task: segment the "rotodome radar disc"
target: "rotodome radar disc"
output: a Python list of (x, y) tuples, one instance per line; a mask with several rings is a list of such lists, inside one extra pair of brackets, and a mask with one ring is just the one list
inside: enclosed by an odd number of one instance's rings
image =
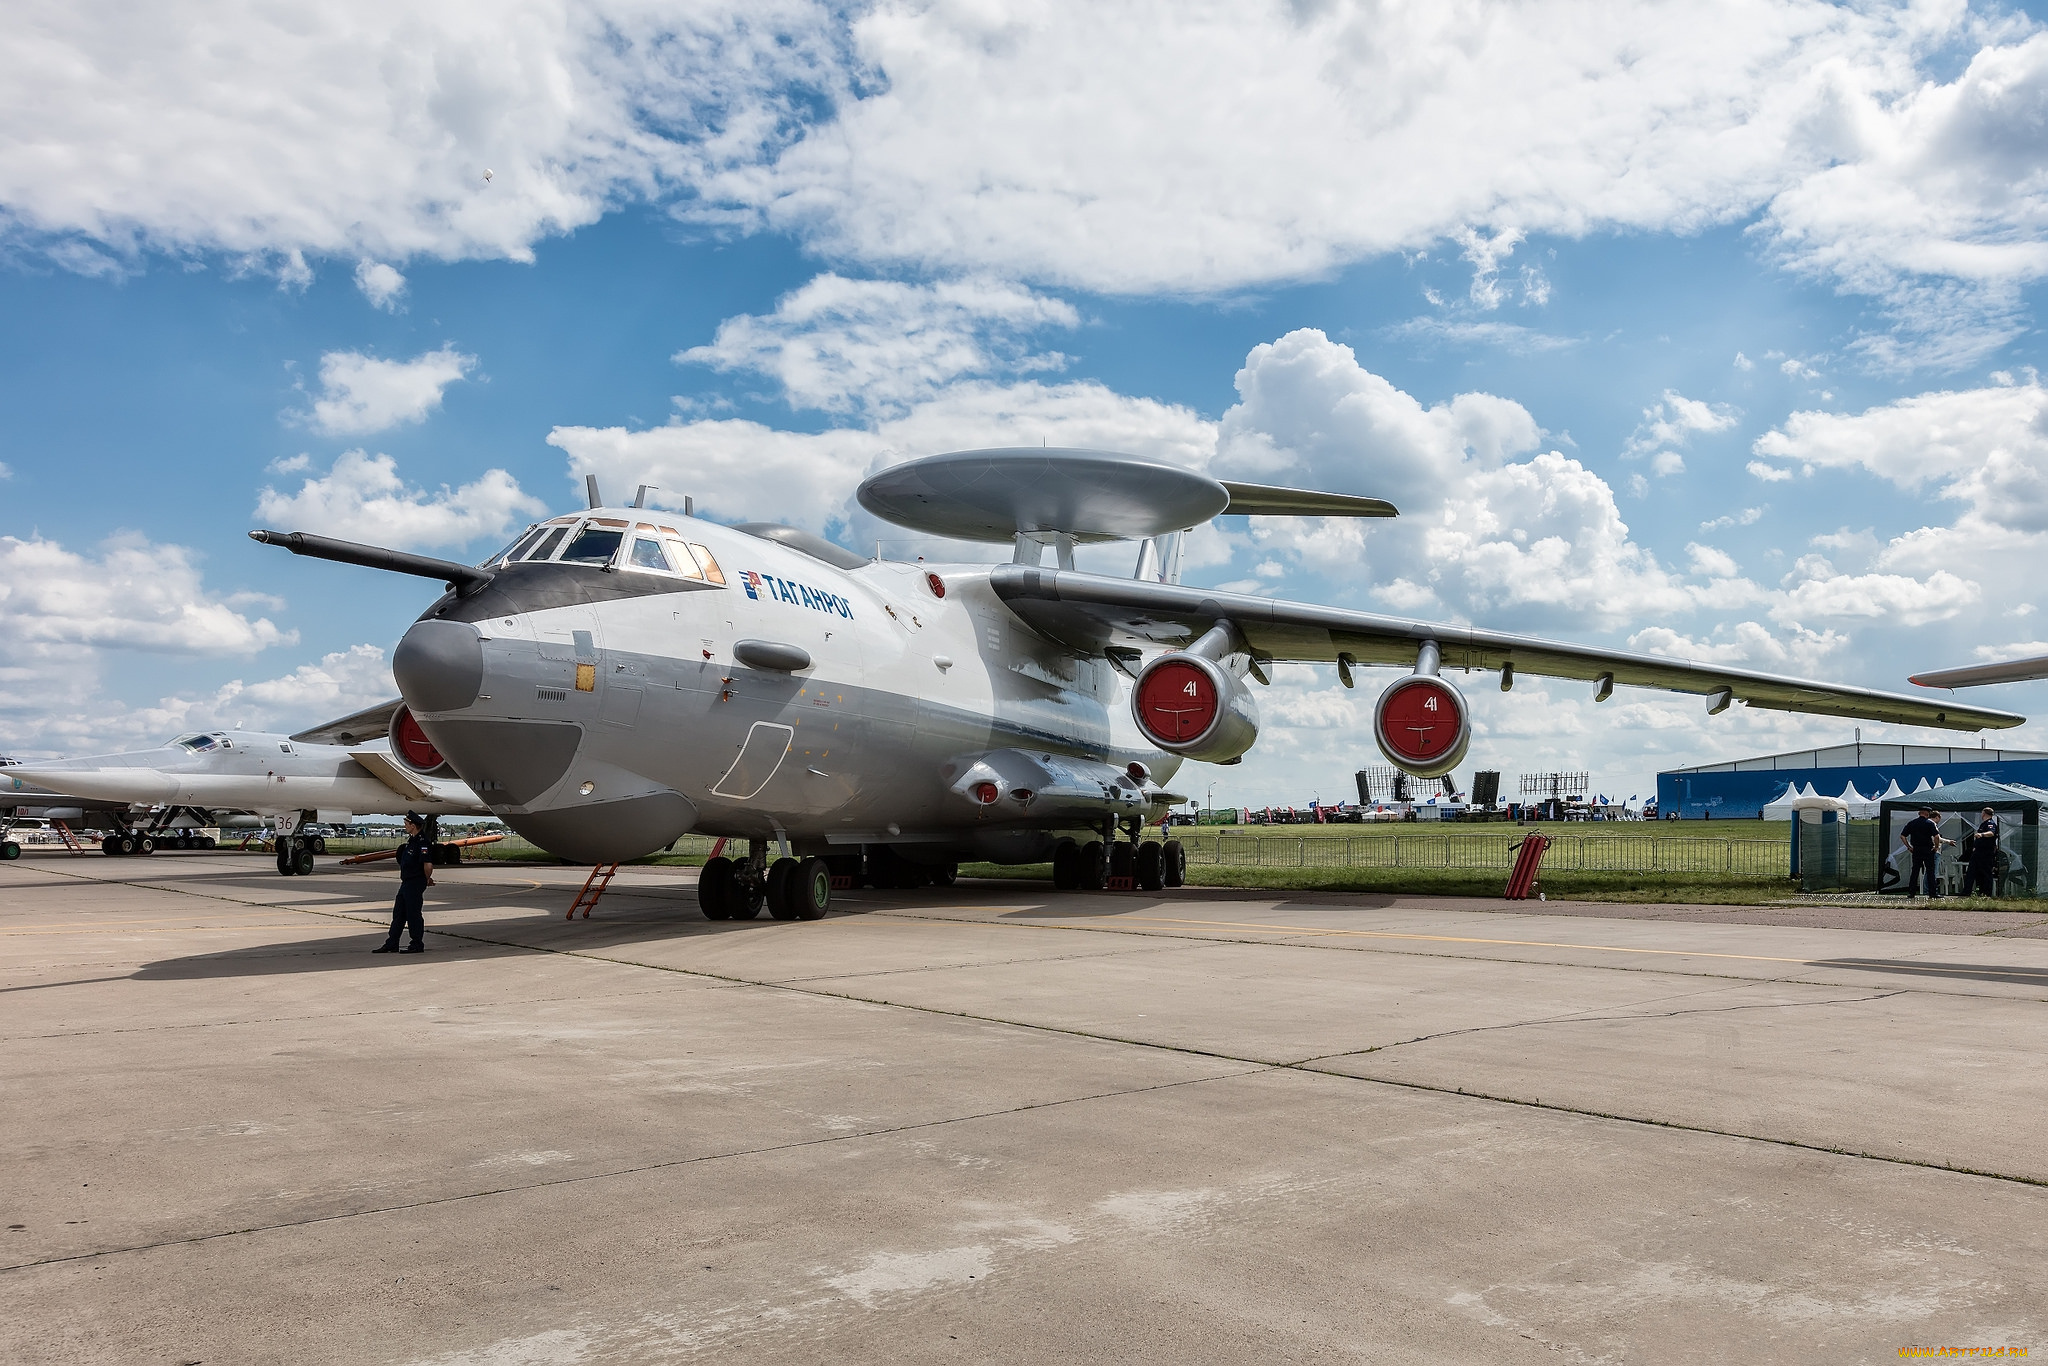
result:
[(1081, 543), (1141, 539), (1197, 526), (1224, 512), (1231, 495), (1220, 482), (1178, 466), (1128, 454), (1084, 449), (1023, 447), (945, 453), (905, 463), (869, 477), (857, 491), (861, 505), (876, 516), (900, 526), (951, 539), (1008, 542), (1020, 532), (1060, 532)]

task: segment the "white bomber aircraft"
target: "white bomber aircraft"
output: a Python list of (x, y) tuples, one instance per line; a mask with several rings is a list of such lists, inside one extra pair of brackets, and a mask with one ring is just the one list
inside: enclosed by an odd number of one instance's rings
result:
[[(459, 773), (498, 817), (546, 850), (585, 863), (643, 856), (690, 830), (750, 841), (741, 859), (712, 858), (698, 885), (707, 916), (817, 918), (837, 885), (949, 880), (955, 861), (1052, 862), (1057, 888), (1096, 888), (1125, 875), (1149, 890), (1180, 882), (1180, 845), (1139, 838), (1181, 798), (1166, 788), (1183, 760), (1234, 763), (1256, 742), (1260, 719), (1250, 687), (1275, 660), (1334, 663), (1346, 687), (1357, 664), (1410, 666), (1375, 705), (1375, 740), (1393, 763), (1423, 778), (1450, 772), (1470, 743), (1468, 707), (1446, 670), (1496, 671), (1505, 690), (1519, 673), (1586, 680), (1604, 701), (1618, 684), (1705, 694), (1710, 714), (1745, 705), (1972, 730), (2020, 725), (2021, 715), (1689, 662), (1185, 586), (1178, 581), (1184, 532), (1220, 514), (1395, 516), (1382, 500), (1222, 482), (1175, 466), (1099, 451), (1029, 448), (964, 452), (915, 460), (869, 477), (857, 496), (876, 516), (937, 537), (1014, 544), (1010, 564), (874, 562), (793, 527), (721, 524), (641, 506), (603, 507), (592, 477), (588, 510), (539, 523), (476, 568), (302, 533), (250, 532), (296, 553), (443, 580), (449, 585), (396, 646), (393, 726), (416, 725), (431, 749), (404, 749), (429, 772)], [(1075, 570), (1075, 545), (1116, 540), (1139, 543), (1131, 579)]]
[[(106, 817), (115, 827), (100, 846), (106, 854), (149, 853), (166, 840), (189, 841), (180, 818), (208, 826), (215, 811), (248, 812), (271, 820), (277, 833), (277, 868), (283, 874), (309, 874), (316, 848), (297, 832), (310, 821), (347, 822), (356, 814), (411, 808), (427, 815), (460, 814), (486, 815), (489, 811), (459, 779), (425, 777), (366, 740), (381, 741), (389, 729), (395, 751), (428, 743), (415, 729), (391, 725), (387, 706), (327, 725), (318, 738), (237, 731), (192, 732), (150, 750), (11, 765), (0, 769), (0, 805), (51, 807), (50, 795), (112, 806)], [(128, 808), (157, 811), (154, 818), (138, 822), (126, 819)]]

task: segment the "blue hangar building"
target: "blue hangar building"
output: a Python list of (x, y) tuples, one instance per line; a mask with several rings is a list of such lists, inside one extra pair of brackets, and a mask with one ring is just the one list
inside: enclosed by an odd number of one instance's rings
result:
[(1921, 782), (1949, 784), (1976, 778), (2048, 789), (2048, 753), (1975, 748), (1855, 743), (1661, 772), (1656, 783), (1659, 816), (1676, 812), (1682, 819), (1754, 818), (1791, 783), (1801, 791), (1810, 783), (1818, 794), (1838, 797), (1851, 782), (1866, 799), (1878, 796), (1895, 780), (1901, 791), (1912, 792)]

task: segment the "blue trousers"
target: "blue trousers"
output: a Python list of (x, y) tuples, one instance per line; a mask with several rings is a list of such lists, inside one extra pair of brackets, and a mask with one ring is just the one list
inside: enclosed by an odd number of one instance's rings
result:
[(409, 930), (411, 945), (423, 944), (424, 927), (423, 910), (424, 884), (402, 883), (394, 902), (392, 917), (387, 943), (395, 946), (399, 943), (402, 931)]

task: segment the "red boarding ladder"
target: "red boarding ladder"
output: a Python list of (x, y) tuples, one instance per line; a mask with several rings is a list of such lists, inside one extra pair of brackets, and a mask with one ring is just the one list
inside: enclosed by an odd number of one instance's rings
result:
[(1530, 832), (1516, 847), (1519, 853), (1506, 888), (1504, 900), (1527, 900), (1537, 887), (1537, 877), (1543, 855), (1550, 842), (1549, 837), (1537, 832)]
[(586, 919), (616, 874), (618, 863), (594, 865), (591, 872), (564, 919), (574, 919), (579, 908)]
[(51, 821), (52, 825), (59, 833), (62, 840), (69, 851), (75, 854), (84, 854), (86, 851), (68, 825), (62, 821)]

